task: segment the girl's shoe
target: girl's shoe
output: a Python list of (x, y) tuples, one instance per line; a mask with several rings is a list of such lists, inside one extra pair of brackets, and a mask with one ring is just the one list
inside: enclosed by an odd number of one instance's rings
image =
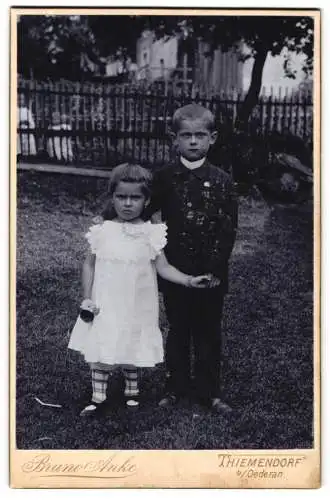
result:
[(125, 391), (124, 395), (126, 406), (131, 408), (138, 407), (140, 403), (140, 400), (139, 391), (129, 392)]
[(90, 401), (87, 406), (80, 412), (80, 416), (84, 417), (87, 416), (98, 415), (104, 407), (105, 406), (105, 402), (98, 403), (93, 401)]

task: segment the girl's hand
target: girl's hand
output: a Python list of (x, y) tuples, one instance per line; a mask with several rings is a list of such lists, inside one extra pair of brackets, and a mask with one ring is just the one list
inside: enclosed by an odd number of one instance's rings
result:
[(99, 314), (99, 308), (89, 299), (85, 299), (81, 304), (80, 308), (80, 312), (79, 315), (82, 320), (87, 323), (91, 323), (94, 319), (95, 315)]
[(100, 310), (94, 302), (90, 299), (84, 299), (79, 308), (88, 311), (89, 311), (95, 315), (97, 315), (98, 314)]

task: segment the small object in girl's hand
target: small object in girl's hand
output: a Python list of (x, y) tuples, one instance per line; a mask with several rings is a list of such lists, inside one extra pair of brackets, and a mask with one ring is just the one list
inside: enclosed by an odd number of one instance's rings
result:
[(88, 323), (93, 321), (94, 320), (94, 316), (99, 313), (99, 308), (89, 299), (85, 299), (82, 303), (80, 307), (79, 317), (80, 315), (80, 317), (83, 321)]
[(80, 317), (83, 321), (88, 323), (93, 321), (95, 316), (93, 312), (87, 309), (80, 308)]

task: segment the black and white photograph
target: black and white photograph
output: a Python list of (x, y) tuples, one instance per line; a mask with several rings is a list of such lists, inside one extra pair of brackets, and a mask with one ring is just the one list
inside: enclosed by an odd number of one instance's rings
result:
[[(51, 472), (53, 451), (119, 450), (218, 451), (218, 467), (231, 468), (229, 450), (247, 457), (263, 452), (270, 468), (262, 469), (254, 461), (235, 463), (236, 486), (244, 487), (243, 477), (260, 487), (276, 487), (276, 479), (290, 484), (290, 463), (297, 482), (305, 454), (319, 448), (319, 256), (319, 140), (315, 96), (319, 99), (319, 10), (248, 11), (161, 10), (61, 9), (11, 8), (13, 77), (11, 103), (16, 135), (11, 134), (15, 188), (15, 274), (14, 278), (15, 326), (10, 338), (15, 365), (12, 450), (34, 450), (33, 458), (23, 463), (22, 472)], [(317, 488), (319, 471), (299, 479)]]

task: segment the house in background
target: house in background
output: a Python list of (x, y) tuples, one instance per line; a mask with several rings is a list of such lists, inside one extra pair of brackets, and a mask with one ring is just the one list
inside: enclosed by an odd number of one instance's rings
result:
[[(248, 59), (243, 62), (240, 58), (241, 54), (246, 54), (248, 50), (243, 44), (238, 50), (232, 49), (225, 51), (219, 48), (211, 52), (209, 44), (201, 39), (191, 38), (184, 39), (184, 35), (174, 35), (157, 38), (153, 31), (145, 30), (141, 34), (136, 43), (136, 62), (126, 56), (124, 52), (120, 50), (115, 54), (92, 61), (85, 52), (81, 54), (81, 69), (84, 74), (108, 80), (116, 83), (144, 81), (151, 82), (165, 82), (165, 85), (184, 86), (206, 93), (215, 94), (223, 93), (227, 94), (247, 92), (250, 85), (253, 62), (253, 58)], [(305, 58), (304, 54), (288, 54), (284, 51), (278, 56), (268, 55), (263, 69), (262, 86), (262, 95), (267, 96), (290, 96), (297, 93), (301, 88), (310, 87), (303, 69)], [(284, 67), (289, 65), (294, 78), (287, 78)]]
[(80, 60), (80, 67), (83, 74), (98, 78), (106, 79), (110, 81), (119, 82), (132, 81), (136, 79), (137, 65), (128, 57), (119, 50), (116, 54), (105, 57), (101, 57), (96, 61), (91, 60), (86, 53), (81, 53)]
[[(150, 82), (161, 80), (190, 85), (194, 84), (195, 88), (205, 92), (230, 94), (234, 91), (236, 93), (246, 93), (250, 85), (253, 62), (253, 57), (242, 62), (241, 55), (246, 54), (247, 48), (243, 45), (238, 49), (221, 50), (221, 47), (211, 52), (209, 44), (201, 39), (185, 39), (180, 35), (166, 36), (158, 40), (153, 32), (145, 30), (137, 41), (136, 52), (136, 76), (138, 80), (146, 80)], [(262, 86), (262, 93), (266, 96), (272, 95), (276, 96), (292, 95), (305, 83), (306, 77), (303, 68), (305, 58), (304, 54), (291, 54), (288, 59), (288, 55), (284, 49), (280, 55), (274, 57), (268, 54), (263, 71)], [(284, 68), (289, 63), (295, 78), (288, 78)]]
[(137, 41), (136, 52), (137, 76), (138, 81), (146, 79), (150, 81), (154, 81), (158, 79), (163, 79), (168, 80), (171, 76), (173, 72), (177, 67), (178, 63), (178, 53), (179, 41), (178, 37), (173, 36), (171, 37), (167, 36), (157, 40), (153, 31), (145, 30)]
[(194, 79), (199, 88), (212, 89), (216, 92), (230, 93), (234, 90), (238, 93), (242, 92), (243, 88), (244, 63), (239, 58), (240, 54), (237, 50), (233, 49), (224, 52), (220, 47), (211, 53), (209, 44), (200, 39), (199, 38), (195, 55), (195, 60)]
[(127, 75), (129, 80), (136, 78), (137, 67), (136, 63), (134, 63), (130, 57), (125, 57), (122, 53), (118, 52), (115, 56), (110, 56), (106, 58), (105, 65), (105, 76), (110, 77), (115, 77), (121, 75)]
[(137, 41), (136, 58), (138, 80), (147, 80), (151, 82), (158, 80), (170, 80), (175, 79), (179, 82), (196, 85), (199, 89), (207, 91), (208, 89), (217, 92), (235, 89), (239, 91), (243, 88), (243, 63), (239, 61), (239, 54), (234, 50), (224, 52), (220, 48), (211, 53), (209, 45), (201, 39), (196, 40), (186, 39), (180, 35), (166, 36), (158, 40), (153, 32), (145, 30)]

